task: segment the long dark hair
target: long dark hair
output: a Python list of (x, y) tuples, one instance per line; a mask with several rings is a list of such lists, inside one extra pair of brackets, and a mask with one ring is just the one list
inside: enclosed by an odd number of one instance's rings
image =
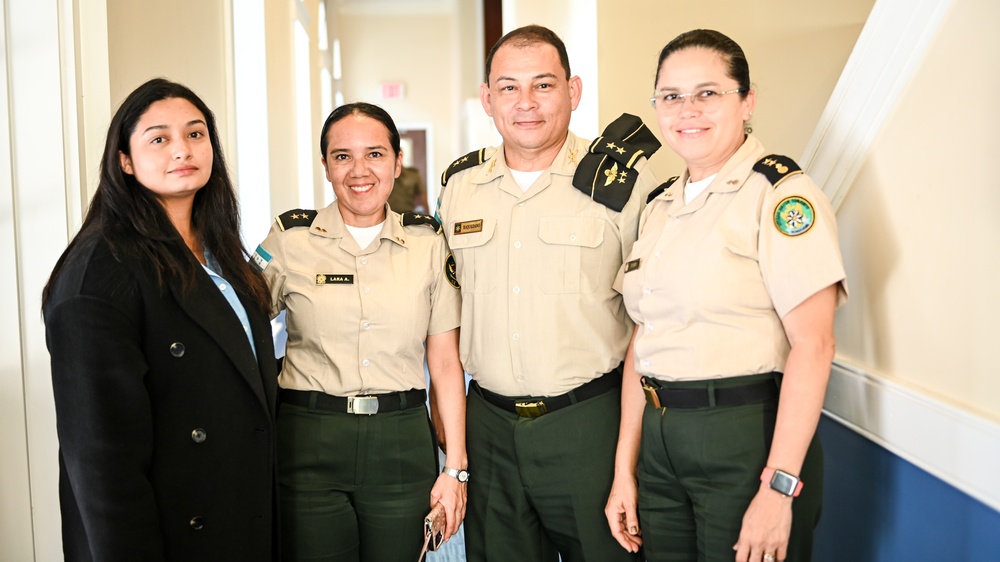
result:
[(161, 289), (178, 279), (182, 291), (190, 291), (202, 267), (189, 250), (154, 193), (121, 169), (119, 152), (131, 157), (130, 140), (139, 120), (152, 104), (158, 101), (175, 98), (187, 100), (199, 110), (205, 118), (213, 153), (213, 164), (208, 182), (195, 195), (192, 213), (192, 225), (220, 265), (226, 278), (236, 290), (247, 295), (265, 312), (270, 310), (270, 299), (266, 284), (260, 272), (251, 266), (240, 239), (240, 219), (238, 201), (227, 170), (214, 115), (204, 102), (188, 87), (158, 77), (141, 85), (128, 96), (116, 112), (109, 126), (99, 177), (99, 184), (81, 228), (57, 263), (43, 292), (43, 307), (47, 304), (51, 291), (66, 258), (78, 243), (93, 236), (103, 236), (118, 261), (130, 256), (152, 265)]

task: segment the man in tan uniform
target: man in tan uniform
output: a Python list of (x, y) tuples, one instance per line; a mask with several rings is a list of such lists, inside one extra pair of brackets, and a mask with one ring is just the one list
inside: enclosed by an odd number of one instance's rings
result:
[[(613, 541), (602, 512), (610, 487), (620, 408), (620, 367), (633, 329), (612, 283), (636, 236), (638, 217), (647, 194), (656, 184), (641, 155), (651, 153), (608, 140), (600, 146), (619, 155), (633, 153), (620, 164), (591, 152), (591, 144), (568, 131), (570, 117), (581, 97), (581, 79), (570, 74), (564, 43), (547, 28), (530, 26), (510, 32), (493, 47), (486, 64), (487, 83), (481, 86), (481, 101), (504, 139), (500, 148), (480, 150), (456, 161), (444, 175), (439, 211), (448, 241), (454, 253), (462, 296), (461, 356), (466, 369), (473, 378), (468, 400), (467, 433), (470, 478), (466, 536), (468, 561), (492, 560), (611, 561), (636, 559)], [(617, 202), (600, 202), (573, 179), (579, 169), (598, 178), (601, 187), (614, 191)], [(580, 163), (589, 155), (606, 164), (592, 170)]]
[(388, 200), (391, 209), (399, 213), (410, 212), (427, 213), (427, 195), (424, 181), (418, 169), (413, 167), (404, 166), (394, 184)]

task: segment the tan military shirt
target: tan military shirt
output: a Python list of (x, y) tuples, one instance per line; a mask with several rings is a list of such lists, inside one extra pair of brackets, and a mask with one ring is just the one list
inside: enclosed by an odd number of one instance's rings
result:
[(507, 168), (502, 147), (491, 151), (483, 164), (454, 174), (443, 191), (439, 211), (450, 247), (455, 255), (463, 302), (462, 315), (461, 354), (464, 367), (484, 388), (508, 396), (550, 396), (564, 393), (615, 368), (624, 358), (632, 329), (619, 294), (611, 288), (615, 276), (636, 237), (638, 218), (646, 196), (656, 185), (643, 160), (638, 166), (640, 174), (629, 201), (620, 213), (590, 199), (571, 184), (573, 174), (589, 143), (571, 133), (558, 155), (527, 192), (522, 192)]
[(425, 387), (424, 344), (427, 336), (458, 328), (460, 319), (460, 292), (447, 280), (446, 265), (449, 254), (444, 237), (426, 225), (401, 226), (400, 215), (390, 211), (377, 239), (363, 251), (347, 230), (336, 202), (319, 211), (311, 226), (282, 230), (276, 222), (254, 256), (270, 286), (273, 305), (272, 316), (285, 309), (288, 337), (286, 356), (278, 384), (283, 388), (320, 391), (337, 396), (391, 392)]
[(806, 299), (831, 284), (838, 284), (838, 305), (847, 299), (847, 283), (840, 253), (834, 212), (824, 194), (806, 174), (789, 175), (775, 186), (751, 168), (766, 152), (758, 140), (750, 136), (703, 193), (685, 205), (683, 192), (687, 174), (647, 205), (641, 220), (639, 237), (622, 271), (623, 291), (629, 314), (639, 326), (635, 346), (636, 371), (664, 380), (691, 380), (783, 371), (790, 348), (780, 319)]

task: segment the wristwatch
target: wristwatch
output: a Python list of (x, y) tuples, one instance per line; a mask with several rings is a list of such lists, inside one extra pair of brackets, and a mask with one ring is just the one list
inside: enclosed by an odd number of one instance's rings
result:
[(799, 478), (781, 470), (770, 467), (765, 467), (760, 477), (761, 482), (767, 482), (772, 489), (788, 497), (798, 497), (804, 485)]
[(455, 478), (461, 483), (467, 483), (469, 479), (469, 471), (462, 469), (458, 469), (445, 467), (442, 471), (443, 474), (446, 474)]

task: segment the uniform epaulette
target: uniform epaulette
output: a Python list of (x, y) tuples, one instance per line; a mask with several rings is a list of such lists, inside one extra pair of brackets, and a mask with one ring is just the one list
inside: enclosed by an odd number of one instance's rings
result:
[(646, 202), (648, 204), (654, 199), (664, 192), (667, 189), (680, 177), (678, 176), (673, 176), (660, 185), (649, 193), (647, 197)]
[(628, 201), (639, 174), (634, 165), (643, 157), (648, 158), (660, 148), (660, 143), (639, 117), (625, 113), (610, 124), (604, 131), (590, 146), (586, 155), (581, 159), (573, 178), (573, 185), (587, 196), (613, 210), (620, 212)]
[(431, 227), (436, 233), (440, 234), (442, 231), (442, 227), (438, 220), (429, 215), (409, 212), (401, 213), (401, 222), (402, 226), (419, 225), (425, 225)]
[(282, 214), (276, 217), (276, 221), (281, 231), (284, 231), (290, 228), (297, 227), (310, 227), (317, 215), (317, 211), (309, 209), (293, 209)]
[(786, 178), (796, 174), (803, 173), (800, 167), (790, 158), (786, 156), (773, 154), (764, 157), (757, 161), (753, 167), (753, 170), (764, 175), (772, 185), (775, 187)]
[(442, 173), (441, 180), (442, 187), (446, 185), (449, 178), (453, 175), (458, 172), (484, 163), (486, 158), (486, 147), (475, 151), (471, 152), (457, 159)]

